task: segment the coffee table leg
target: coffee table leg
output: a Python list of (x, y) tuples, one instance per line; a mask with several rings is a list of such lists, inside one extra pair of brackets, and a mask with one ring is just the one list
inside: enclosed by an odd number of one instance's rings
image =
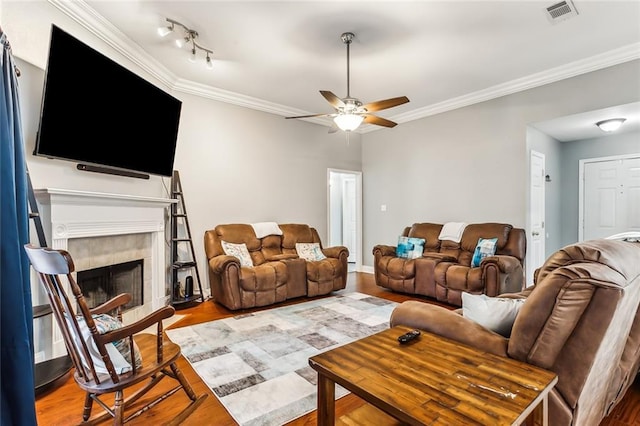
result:
[(533, 420), (533, 426), (549, 426), (548, 417), (548, 394), (545, 394), (541, 401), (535, 408), (530, 418)]
[(333, 426), (335, 423), (335, 383), (325, 376), (319, 373), (318, 375), (317, 392), (317, 424), (320, 426)]

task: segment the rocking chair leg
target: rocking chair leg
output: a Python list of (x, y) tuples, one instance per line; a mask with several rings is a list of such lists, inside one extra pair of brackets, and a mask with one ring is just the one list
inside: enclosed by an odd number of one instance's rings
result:
[(85, 396), (85, 403), (83, 411), (83, 420), (86, 421), (90, 418), (91, 412), (92, 410), (93, 400), (90, 393), (87, 392)]
[(188, 396), (192, 401), (196, 401), (197, 397), (190, 384), (185, 378), (182, 373), (177, 367), (175, 363), (170, 363), (170, 367), (173, 373), (180, 383)]
[(120, 426), (124, 424), (123, 420), (124, 416), (124, 412), (123, 391), (119, 390), (115, 392), (114, 411), (114, 426)]

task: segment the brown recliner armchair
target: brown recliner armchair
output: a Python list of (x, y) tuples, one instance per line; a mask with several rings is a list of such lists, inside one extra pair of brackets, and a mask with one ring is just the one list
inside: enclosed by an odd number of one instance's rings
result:
[[(405, 227), (402, 236), (425, 239), (423, 256), (414, 260), (396, 257), (396, 246), (378, 245), (373, 247), (375, 280), (377, 285), (398, 292), (427, 296), (452, 305), (461, 306), (461, 293), (465, 292), (495, 296), (502, 293), (520, 291), (523, 287), (524, 278), (523, 267), (526, 251), (526, 238), (524, 230), (508, 224), (498, 223), (479, 223), (466, 225), (459, 242), (438, 239), (444, 224), (426, 223), (415, 223), (410, 227)], [(478, 267), (471, 266), (474, 252), (479, 238), (498, 238), (495, 255), (484, 258)]]
[(519, 293), (505, 294), (500, 297), (526, 298), (513, 324), (510, 337), (506, 338), (462, 316), (461, 309), (455, 311), (422, 302), (405, 302), (395, 309), (390, 320), (392, 326), (401, 324), (435, 333), (495, 354), (516, 359), (555, 372), (558, 376), (558, 383), (549, 395), (549, 417), (552, 425), (598, 425), (611, 411), (624, 395), (638, 373), (640, 348), (640, 322), (637, 315), (640, 302), (640, 243), (600, 239), (569, 245), (553, 254), (536, 273), (534, 285)]

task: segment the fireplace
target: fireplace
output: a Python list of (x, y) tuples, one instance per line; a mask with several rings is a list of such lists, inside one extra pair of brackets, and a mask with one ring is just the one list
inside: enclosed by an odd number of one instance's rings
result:
[(132, 296), (132, 300), (123, 307), (126, 310), (142, 305), (144, 300), (143, 271), (143, 259), (136, 260), (77, 272), (77, 282), (89, 307), (93, 308), (105, 302), (122, 293), (128, 293)]
[[(167, 209), (177, 200), (162, 198), (72, 190), (47, 188), (34, 191), (37, 200), (48, 245), (53, 248), (67, 250), (72, 256), (75, 267), (76, 280), (86, 271), (134, 261), (142, 260), (139, 271), (141, 287), (133, 292), (138, 292), (138, 304), (124, 312), (123, 321), (129, 323), (142, 318), (159, 308), (169, 303), (169, 289), (167, 284), (170, 280), (169, 260), (165, 248), (165, 224), (168, 214)], [(57, 326), (53, 325), (40, 332), (45, 333), (49, 330), (50, 339), (43, 343), (44, 358), (55, 358), (66, 353), (61, 333)], [(38, 292), (39, 284), (37, 279), (32, 279), (32, 292), (37, 296), (36, 304), (46, 303), (46, 297)]]

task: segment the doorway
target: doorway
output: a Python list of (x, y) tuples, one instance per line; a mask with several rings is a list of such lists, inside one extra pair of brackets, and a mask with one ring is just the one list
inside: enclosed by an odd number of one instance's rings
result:
[(362, 182), (362, 173), (358, 171), (328, 169), (328, 246), (342, 245), (347, 247), (349, 251), (349, 271), (360, 271), (362, 267)]

